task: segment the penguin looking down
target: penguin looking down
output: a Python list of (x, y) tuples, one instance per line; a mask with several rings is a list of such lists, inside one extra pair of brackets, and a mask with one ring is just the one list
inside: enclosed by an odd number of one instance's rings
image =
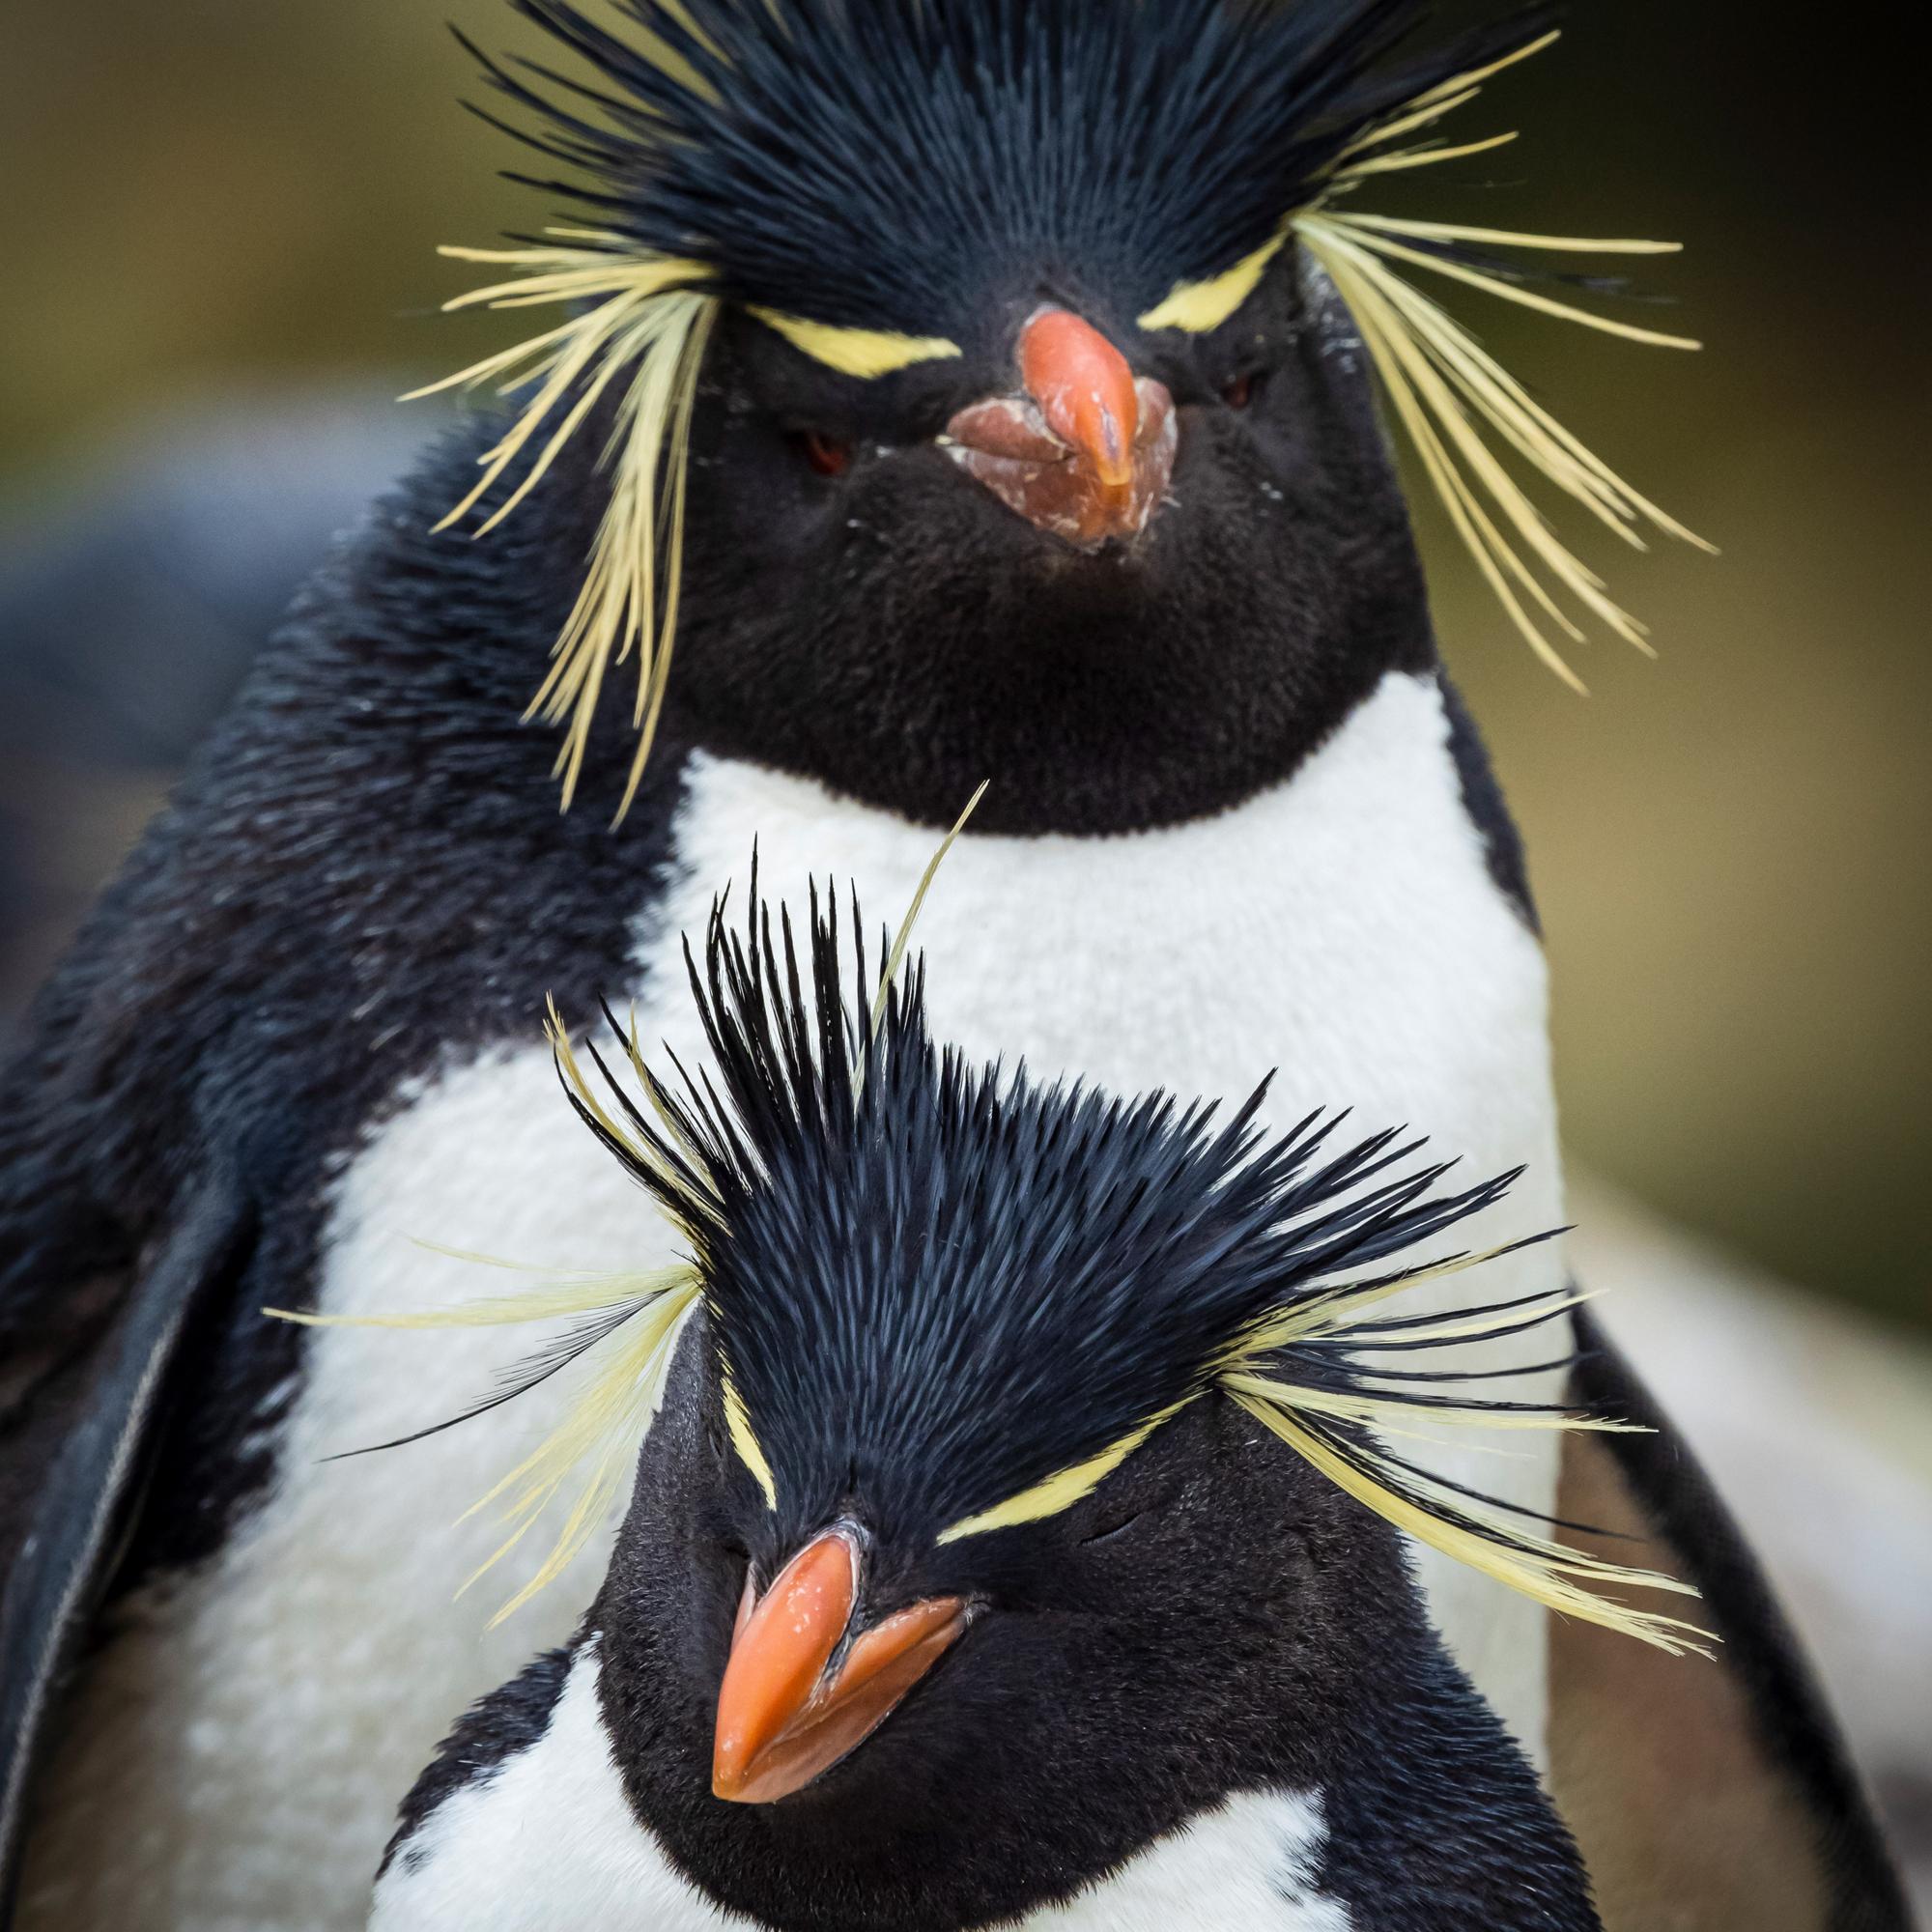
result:
[[(566, 44), (567, 88), (498, 67), (527, 131), (568, 159), (575, 231), (514, 249), (506, 312), (557, 298), (564, 319), (478, 373), (534, 388), (478, 405), (312, 583), (36, 1005), (0, 1084), (0, 1838), (33, 1927), (347, 1927), (360, 1920), (393, 1801), (456, 1712), (557, 1640), (603, 1573), (599, 1547), (504, 1625), (447, 1594), (448, 1551), (421, 1531), (474, 1500), (475, 1436), (536, 1429), (544, 1391), (415, 1450), (409, 1489), (323, 1458), (406, 1429), (437, 1388), (455, 1402), (493, 1363), (481, 1331), (406, 1372), (355, 1331), (264, 1322), (264, 1305), (340, 1315), (421, 1305), (452, 1267), (408, 1236), (600, 1268), (639, 1264), (634, 1202), (595, 1151), (549, 1132), (540, 1000), (581, 1026), (607, 995), (701, 1065), (676, 944), (757, 837), (775, 877), (838, 868), (873, 903), (902, 902), (962, 799), (991, 781), (925, 934), (950, 964), (932, 1021), (959, 1050), (1128, 1093), (1235, 1094), (1279, 1064), (1267, 1120), (1341, 1104), (1425, 1129), (1486, 1174), (1524, 1168), (1515, 1201), (1530, 1226), (1563, 1221), (1540, 952), (1519, 842), (1474, 730), (1443, 674), (1374, 382), (1526, 621), (1543, 609), (1496, 545), (1564, 575), (1549, 538), (1470, 443), (1482, 427), (1620, 526), (1639, 503), (1395, 266), (1499, 298), (1573, 303), (1482, 269), (1507, 243), (1365, 214), (1367, 193), (1470, 146), (1436, 125), (1545, 33), (1535, 20), (1429, 44), (1407, 1), (625, 0), (610, 29), (556, 0), (520, 10)], [(1654, 1775), (1706, 1740), (1658, 1742), (1653, 1715), (1706, 1707), (1574, 1646), (1573, 1627), (1426, 1546), (1416, 1559), (1431, 1620), (1533, 1763), (1547, 1764), (1594, 1866), (1631, 1875), (1634, 1919), (1698, 1921), (1696, 1836), (1661, 1901), (1653, 1828), (1742, 1843), (1808, 1921), (1887, 1883), (1859, 1786), (1747, 1554), (1679, 1452), (1604, 1435), (1501, 1463), (1451, 1445), (1440, 1471), (1543, 1516), (1578, 1466), (1703, 1589), (1724, 1643), (1719, 1724), (1751, 1793), (1718, 1811)], [(1495, 1299), (1569, 1287), (1555, 1242), (1496, 1260)], [(569, 810), (558, 812), (557, 735), (524, 718), (549, 664)], [(1609, 1410), (1641, 1400), (1614, 1353), (1592, 1342)], [(1486, 1346), (1491, 1366), (1535, 1366), (1533, 1336)]]
[[(1674, 1651), (1698, 1642), (1691, 1625), (1597, 1599), (1593, 1585), (1645, 1581), (1433, 1482), (1413, 1438), (1453, 1425), (1594, 1426), (1512, 1398), (1511, 1379), (1435, 1369), (1444, 1341), (1559, 1330), (1566, 1296), (1415, 1319), (1398, 1297), (1419, 1276), (1487, 1260), (1435, 1247), (1515, 1178), (1451, 1190), (1392, 1132), (1350, 1144), (1331, 1116), (1262, 1144), (1255, 1096), (1226, 1119), (1157, 1094), (1129, 1100), (964, 1060), (927, 1033), (921, 963), (869, 984), (861, 948), (847, 990), (836, 917), (814, 904), (805, 959), (754, 899), (741, 935), (715, 906), (695, 987), (717, 1078), (662, 1085), (619, 1030), (638, 1080), (589, 1079), (558, 1032), (558, 1067), (580, 1118), (689, 1239), (688, 1270), (563, 1287), (564, 1331), (532, 1358), (522, 1386), (603, 1358), (583, 1408), (658, 1407), (639, 1459), (627, 1427), (607, 1453), (573, 1416), (508, 1490), (512, 1522), (585, 1451), (598, 1488), (606, 1455), (637, 1478), (606, 1577), (574, 1639), (470, 1712), (408, 1799), (374, 1901), (377, 1932), (593, 1925), (614, 1932), (725, 1925), (797, 1932), (956, 1932), (971, 1925), (1152, 1925), (1220, 1927), (1585, 1928), (1598, 1924), (1579, 1860), (1528, 1765), (1432, 1631), (1391, 1520), (1406, 1520), (1605, 1624)], [(505, 1300), (504, 1320), (532, 1320), (543, 1292)]]

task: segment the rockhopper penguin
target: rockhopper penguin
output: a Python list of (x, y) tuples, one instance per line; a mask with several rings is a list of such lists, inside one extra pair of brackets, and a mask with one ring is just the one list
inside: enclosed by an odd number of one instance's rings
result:
[[(491, 300), (564, 304), (561, 320), (474, 373), (534, 384), (443, 442), (319, 578), (42, 996), (0, 1088), (1, 1829), (35, 1927), (340, 1927), (358, 1920), (391, 1804), (454, 1711), (510, 1675), (595, 1588), (601, 1555), (499, 1630), (447, 1593), (450, 1551), (422, 1528), (472, 1500), (477, 1431), (530, 1432), (543, 1395), (414, 1452), (410, 1474), (320, 1459), (408, 1428), (435, 1380), (456, 1398), (491, 1359), (485, 1332), (405, 1370), (366, 1336), (265, 1323), (265, 1304), (342, 1314), (419, 1305), (455, 1268), (407, 1236), (591, 1267), (638, 1264), (632, 1205), (609, 1166), (548, 1131), (538, 1002), (581, 1023), (604, 995), (696, 1055), (674, 949), (757, 835), (775, 877), (835, 866), (877, 904), (903, 902), (942, 824), (991, 781), (925, 936), (950, 966), (932, 1016), (941, 1038), (1126, 1093), (1237, 1094), (1274, 1063), (1271, 1119), (1336, 1104), (1424, 1128), (1486, 1173), (1526, 1166), (1517, 1210), (1536, 1226), (1560, 1222), (1541, 958), (1513, 827), (1440, 668), (1371, 371), (1505, 601), (1542, 638), (1556, 593), (1606, 611), (1483, 437), (1620, 528), (1652, 513), (1405, 275), (1573, 311), (1494, 259), (1510, 242), (1368, 213), (1370, 192), (1471, 146), (1437, 124), (1544, 33), (1536, 21), (1420, 46), (1413, 0), (628, 0), (607, 22), (557, 0), (520, 0), (576, 68), (492, 70), (526, 137), (568, 166), (576, 217), (510, 256)], [(1723, 1814), (1722, 1837), (1782, 1847), (1793, 1897), (1871, 1896), (1884, 1880), (1860, 1796), (1747, 1556), (1672, 1448), (1640, 1464), (1609, 1436), (1598, 1472), (1705, 1589), (1737, 1672), (1730, 1724), (1767, 1802)], [(1661, 1759), (1653, 1720), (1687, 1700), (1591, 1669), (1585, 1785), (1566, 1788), (1563, 1651), (1541, 1608), (1423, 1549), (1418, 1574), (1449, 1649), (1557, 1787), (1594, 1863), (1652, 1868), (1620, 1792)], [(1442, 1473), (1548, 1512), (1558, 1476), (1549, 1451), (1514, 1463), (1443, 1452)], [(1553, 1245), (1497, 1262), (1497, 1299), (1565, 1284)], [(542, 708), (565, 724), (560, 814), (550, 733), (521, 721), (554, 646)], [(636, 671), (635, 732), (593, 714)]]
[[(724, 1925), (792, 1932), (958, 1932), (972, 1926), (1524, 1932), (1598, 1925), (1577, 1852), (1523, 1758), (1432, 1631), (1391, 1518), (1567, 1606), (1675, 1652), (1698, 1639), (1683, 1620), (1631, 1612), (1590, 1593), (1638, 1579), (1417, 1473), (1414, 1438), (1460, 1425), (1592, 1426), (1515, 1398), (1511, 1374), (1465, 1378), (1438, 1358), (1522, 1333), (1563, 1346), (1565, 1294), (1489, 1306), (1477, 1273), (1462, 1313), (1410, 1316), (1405, 1293), (1428, 1274), (1483, 1265), (1447, 1233), (1505, 1193), (1512, 1176), (1452, 1191), (1391, 1132), (1360, 1141), (1313, 1117), (1263, 1146), (1257, 1094), (1228, 1119), (1157, 1094), (1132, 1100), (965, 1060), (928, 1036), (921, 968), (880, 996), (858, 956), (847, 986), (835, 916), (813, 906), (806, 958), (753, 898), (742, 937), (715, 907), (696, 986), (716, 1082), (660, 1081), (622, 1034), (633, 1069), (587, 1073), (559, 1031), (558, 1066), (581, 1119), (671, 1216), (689, 1249), (682, 1268), (564, 1284), (548, 1297), (564, 1323), (497, 1400), (566, 1372), (582, 1378), (579, 1407), (508, 1486), (509, 1515), (528, 1524), (532, 1499), (637, 1477), (607, 1577), (576, 1636), (470, 1712), (410, 1796), (376, 1891), (376, 1932), (668, 1932)], [(531, 1290), (418, 1318), (423, 1325), (536, 1319), (547, 1294)], [(663, 1401), (639, 1461), (626, 1410)]]

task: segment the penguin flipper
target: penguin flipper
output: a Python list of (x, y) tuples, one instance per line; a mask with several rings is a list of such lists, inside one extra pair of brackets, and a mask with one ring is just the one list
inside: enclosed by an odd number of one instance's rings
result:
[[(1645, 1425), (1651, 1434), (1575, 1434), (1565, 1438), (1556, 1515), (1644, 1540), (1644, 1562), (1694, 1583), (1703, 1597), (1696, 1619), (1720, 1638), (1714, 1660), (1669, 1656), (1574, 1619), (1551, 1620), (1550, 1775), (1554, 1795), (1585, 1856), (1607, 1932), (1648, 1932), (1664, 1923), (1699, 1932), (1911, 1932), (1905, 1895), (1859, 1775), (1807, 1662), (1742, 1533), (1705, 1473), (1650, 1393), (1586, 1309), (1576, 1311), (1580, 1357), (1570, 1391), (1573, 1403)], [(1602, 1554), (1602, 1539), (1571, 1538)]]
[[(252, 1236), (253, 1213), (247, 1191), (233, 1176), (213, 1173), (189, 1188), (176, 1222), (128, 1282), (117, 1312), (81, 1370), (87, 1381), (71, 1425), (55, 1446), (25, 1431), (24, 1457), (45, 1458), (39, 1468), (0, 1470), (9, 1492), (31, 1491), (11, 1569), (0, 1586), (0, 1928), (11, 1922), (33, 1782), (64, 1675), (108, 1586), (135, 1518), (195, 1314), (213, 1293), (232, 1284)], [(24, 1454), (18, 1434), (0, 1446), (8, 1460)]]

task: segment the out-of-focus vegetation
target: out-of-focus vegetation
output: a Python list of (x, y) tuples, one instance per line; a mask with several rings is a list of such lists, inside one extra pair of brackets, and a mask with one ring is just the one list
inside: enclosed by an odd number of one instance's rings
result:
[[(1518, 147), (1467, 166), (1463, 185), (1415, 183), (1407, 208), (1502, 226), (1681, 237), (1690, 253), (1651, 272), (1708, 352), (1681, 357), (1520, 318), (1473, 294), (1459, 308), (1632, 479), (1723, 546), (1720, 559), (1584, 544), (1658, 636), (1658, 664), (1606, 640), (1577, 656), (1595, 696), (1572, 697), (1515, 641), (1433, 518), (1426, 518), (1444, 633), (1527, 832), (1555, 970), (1557, 1052), (1569, 1140), (1586, 1161), (1783, 1274), (1916, 1321), (1929, 1314), (1921, 1203), (1932, 1149), (1925, 957), (1932, 931), (1926, 851), (1932, 663), (1922, 646), (1924, 299), (1918, 165), (1887, 152), (1907, 127), (1904, 50), (1883, 47), (1874, 16), (1783, 21), (1743, 0), (1598, 0), (1554, 51), (1496, 87), (1469, 123), (1524, 129)], [(0, 365), (0, 496), (31, 506), (130, 423), (199, 401), (234, 405), (295, 381), (402, 386), (503, 339), (495, 321), (431, 319), (461, 279), (430, 248), (541, 220), (542, 203), (493, 179), (509, 147), (453, 104), (470, 74), (437, 8), (387, 0), (279, 9), (239, 0), (15, 2), (0, 86), (0, 235), (11, 294)], [(137, 776), (104, 804), (42, 790), (37, 836), (71, 841), (82, 873), (105, 865), (156, 781)], [(458, 19), (488, 45), (520, 42), (499, 0), (458, 0)]]

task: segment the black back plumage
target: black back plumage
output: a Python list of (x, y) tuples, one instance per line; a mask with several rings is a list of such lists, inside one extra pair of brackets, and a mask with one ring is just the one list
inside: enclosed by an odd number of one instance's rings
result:
[(1091, 0), (623, 0), (639, 40), (620, 38), (567, 0), (516, 0), (517, 10), (589, 63), (604, 84), (592, 90), (535, 62), (485, 63), (492, 84), (536, 124), (509, 129), (573, 173), (536, 182), (584, 210), (615, 244), (706, 263), (717, 294), (839, 326), (977, 337), (1000, 296), (1034, 288), (1043, 274), (1119, 304), (1152, 305), (1177, 283), (1214, 275), (1271, 240), (1350, 143), (1401, 102), (1526, 43), (1536, 30), (1525, 14), (1406, 58), (1400, 51), (1428, 13), (1421, 0), (1196, 0), (1191, 4), (1093, 4)]

